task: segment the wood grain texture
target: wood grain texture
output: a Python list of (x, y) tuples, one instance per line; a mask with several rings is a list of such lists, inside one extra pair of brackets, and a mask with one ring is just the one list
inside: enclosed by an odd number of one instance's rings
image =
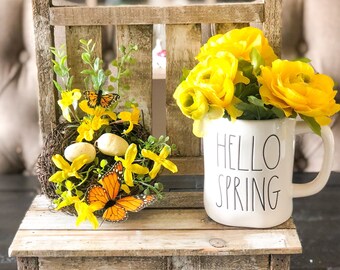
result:
[(290, 257), (278, 254), (275, 254), (270, 256), (270, 270), (277, 270), (286, 269), (290, 269)]
[(54, 88), (53, 81), (54, 76), (52, 66), (52, 55), (50, 51), (50, 47), (53, 46), (53, 39), (52, 30), (51, 30), (49, 13), (50, 1), (46, 0), (32, 0), (35, 39), (36, 61), (38, 70), (39, 94), (39, 120), (41, 132), (44, 142), (46, 137), (55, 127), (57, 123), (57, 114), (56, 109), (57, 97), (57, 93)]
[(215, 30), (216, 34), (224, 34), (233, 29), (246, 27), (249, 26), (249, 23), (226, 23), (222, 24), (218, 23), (219, 24), (215, 24)]
[[(296, 231), (279, 229), (273, 230), (161, 230), (139, 230), (141, 229), (116, 231), (110, 230), (86, 230), (88, 231), (64, 229), (53, 230), (46, 228), (43, 230), (19, 230), (10, 248), (10, 255), (19, 257), (28, 256), (47, 257), (52, 256), (56, 257), (119, 256), (159, 256), (224, 256), (235, 255), (239, 256), (248, 255), (279, 254), (292, 254), (301, 252), (301, 246)], [(222, 247), (215, 247), (210, 243), (214, 239), (219, 239), (227, 244)]]
[(138, 51), (133, 53), (133, 56), (136, 60), (136, 64), (129, 66), (132, 76), (123, 80), (123, 83), (128, 82), (130, 89), (126, 93), (130, 101), (133, 97), (138, 104), (139, 108), (143, 113), (144, 123), (147, 129), (151, 132), (152, 110), (152, 49), (153, 27), (152, 25), (119, 25), (117, 28), (117, 43), (118, 47), (122, 45), (126, 47), (129, 45), (138, 45)]
[(268, 265), (268, 256), (263, 255), (261, 256), (228, 256), (222, 257), (218, 256), (205, 256), (195, 257), (191, 256), (185, 257), (181, 256), (167, 257), (166, 256), (160, 257), (102, 257), (60, 258), (48, 257), (39, 259), (41, 270), (57, 270), (66, 269), (70, 270), (81, 269), (97, 269), (106, 270), (113, 269), (126, 270), (130, 269), (149, 270), (175, 270), (184, 269), (219, 270), (226, 269), (226, 265), (228, 270), (243, 270), (266, 269)]
[[(224, 226), (209, 219), (203, 209), (184, 209), (180, 208), (168, 209), (146, 209), (130, 217), (126, 222), (117, 224), (104, 223), (99, 230), (91, 230), (88, 224), (83, 224), (79, 227), (75, 227), (74, 223), (75, 219), (61, 212), (55, 213), (49, 211), (49, 204), (43, 196), (37, 196), (24, 219), (10, 248), (10, 255), (21, 257), (77, 257), (100, 256), (149, 256), (152, 252), (153, 256), (231, 256), (278, 254), (291, 254), (301, 252), (301, 245), (294, 224), (290, 221), (285, 223), (280, 226), (269, 229), (252, 229)], [(216, 246), (216, 241), (225, 244)], [(187, 200), (191, 200), (189, 195)]]
[(17, 260), (17, 269), (20, 270), (37, 270), (39, 269), (39, 265), (38, 258), (36, 257), (18, 257)]
[(96, 43), (93, 56), (102, 58), (102, 41), (101, 26), (67, 26), (66, 29), (66, 39), (67, 59), (68, 67), (71, 68), (70, 74), (74, 76), (73, 83), (73, 88), (85, 90), (84, 81), (85, 75), (82, 75), (80, 72), (85, 69), (89, 69), (88, 65), (84, 64), (81, 58), (81, 54), (84, 52), (81, 48), (80, 39), (88, 40), (92, 39), (93, 43), (92, 44)]
[[(204, 174), (204, 170), (203, 157), (201, 156), (189, 156), (187, 157), (171, 157), (170, 160), (174, 162), (177, 166), (178, 168), (178, 173), (175, 175), (202, 175)], [(162, 175), (173, 175), (170, 171), (166, 170), (162, 171)], [(193, 138), (189, 140), (196, 140), (193, 142), (187, 141), (187, 143), (199, 143), (201, 142), (196, 142), (197, 138), (193, 137)], [(188, 132), (188, 137), (194, 136), (193, 135), (191, 130), (187, 130), (191, 132), (189, 134)], [(191, 122), (188, 122), (189, 128), (192, 128), (192, 119)], [(186, 123), (180, 118), (181, 119), (181, 123)], [(181, 129), (184, 127), (178, 127)], [(175, 140), (173, 142), (177, 144)], [(201, 152), (196, 152), (199, 153)]]
[(199, 24), (190, 24), (186, 25), (166, 25), (167, 66), (166, 75), (166, 133), (177, 146), (177, 154), (181, 156), (201, 156), (201, 140), (193, 136), (192, 129), (192, 125), (193, 121), (182, 114), (175, 102), (173, 94), (180, 82), (183, 68), (192, 69), (196, 63), (195, 57), (198, 53), (201, 46), (201, 29)]
[(265, 0), (264, 13), (264, 17), (263, 30), (264, 34), (268, 39), (269, 43), (273, 48), (275, 53), (276, 53), (279, 57), (281, 53), (282, 35), (282, 0)]
[(188, 5), (166, 6), (148, 6), (138, 5), (85, 7), (52, 7), (50, 13), (52, 25), (124, 25), (147, 24), (181, 24), (204, 23), (219, 23), (234, 22), (238, 23), (249, 22), (263, 22), (263, 0), (257, 0), (247, 3), (231, 3), (215, 4), (209, 5), (208, 9), (206, 5)]

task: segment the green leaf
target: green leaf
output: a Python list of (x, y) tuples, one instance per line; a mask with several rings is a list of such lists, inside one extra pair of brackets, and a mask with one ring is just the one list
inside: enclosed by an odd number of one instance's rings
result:
[(274, 107), (272, 107), (271, 110), (278, 118), (284, 118), (285, 116), (284, 111), (278, 108)]
[(91, 57), (89, 53), (83, 53), (82, 52), (81, 57), (84, 62), (84, 63), (89, 64), (91, 64), (91, 60), (90, 59)]
[(80, 39), (80, 43), (86, 46), (87, 45), (88, 41), (84, 39)]
[(68, 81), (67, 85), (67, 89), (72, 89), (72, 85), (74, 77), (75, 76), (71, 76)]
[(102, 159), (100, 163), (100, 167), (104, 169), (105, 167), (108, 163), (109, 162), (105, 159)]
[(126, 47), (122, 45), (122, 46), (119, 47), (119, 51), (124, 55), (126, 54)]
[(268, 110), (265, 106), (264, 102), (260, 99), (257, 98), (253, 96), (249, 96), (248, 99), (248, 100), (250, 103), (255, 105), (256, 106), (263, 108), (264, 110)]
[(59, 92), (63, 92), (63, 90), (59, 83), (57, 81), (53, 80), (54, 85)]
[(259, 88), (257, 83), (251, 83), (247, 85), (246, 85), (242, 83), (238, 83), (235, 87), (235, 96), (245, 102), (248, 102), (248, 97), (251, 96), (259, 96)]
[(299, 114), (300, 117), (304, 120), (314, 133), (320, 136), (321, 136), (321, 128), (320, 126), (313, 117), (309, 117), (304, 115)]
[(94, 71), (96, 71), (96, 73), (99, 69), (100, 61), (101, 60), (97, 57), (94, 62), (93, 67)]
[(308, 58), (304, 57), (299, 57), (301, 58), (297, 58), (293, 61), (299, 61), (305, 63), (309, 63), (312, 61)]
[(95, 75), (95, 72), (93, 70), (87, 69), (85, 70), (83, 70), (79, 73), (86, 75)]
[(251, 64), (253, 65), (254, 72), (255, 74), (259, 74), (261, 72), (260, 67), (265, 65), (265, 64), (264, 60), (256, 48), (253, 48), (250, 53)]
[(191, 70), (189, 69), (183, 68), (182, 71), (182, 75), (180, 79), (180, 82), (184, 81), (188, 76)]
[(103, 70), (101, 68), (98, 72), (98, 76), (97, 80), (98, 82), (99, 88), (105, 83), (106, 77)]

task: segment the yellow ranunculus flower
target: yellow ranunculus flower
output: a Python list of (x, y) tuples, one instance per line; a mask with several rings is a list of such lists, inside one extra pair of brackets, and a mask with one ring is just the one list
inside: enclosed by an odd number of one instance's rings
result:
[(293, 112), (306, 116), (314, 118), (319, 125), (328, 125), (331, 121), (330, 117), (340, 110), (340, 105), (335, 102), (335, 96), (337, 92), (333, 90), (334, 84), (333, 80), (329, 76), (322, 74), (316, 74), (314, 70), (309, 64), (297, 61), (277, 60), (272, 63), (272, 67), (262, 67), (261, 75), (257, 78), (261, 85), (260, 89), (260, 93), (265, 104), (269, 104), (282, 109), (287, 117), (291, 116)]
[[(195, 85), (199, 86), (209, 103), (223, 108), (228, 111), (228, 107), (233, 104), (234, 96), (234, 85), (240, 82), (249, 83), (249, 79), (243, 76), (238, 70), (238, 61), (233, 55), (227, 52), (221, 52), (215, 57), (210, 57), (196, 65), (187, 77), (187, 81)], [(238, 116), (231, 116), (235, 118)]]
[(203, 94), (200, 88), (191, 83), (187, 81), (183, 81), (177, 88), (174, 94), (174, 98), (176, 99), (177, 104), (184, 115), (195, 120), (199, 120), (203, 118), (208, 111), (209, 107), (208, 102), (206, 98)]
[(264, 60), (266, 65), (270, 65), (277, 57), (269, 44), (267, 39), (261, 30), (253, 27), (244, 27), (246, 28), (232, 30), (223, 35), (221, 34), (216, 35), (210, 38), (206, 44), (202, 47), (200, 52), (196, 58), (200, 61), (202, 61), (208, 57), (211, 56), (217, 55), (218, 53), (227, 51), (233, 54), (237, 59), (241, 58), (247, 61), (251, 60), (250, 59), (250, 52), (255, 48), (260, 54)]
[(238, 61), (233, 55), (227, 52), (222, 52), (213, 57), (209, 57), (195, 66), (191, 71), (186, 79), (177, 88), (174, 94), (177, 104), (184, 115), (194, 120), (193, 129), (193, 133), (200, 138), (204, 135), (204, 119), (215, 119), (223, 117), (226, 110), (233, 120), (240, 116), (242, 112), (235, 108), (235, 104), (240, 101), (234, 95), (235, 84), (240, 82), (249, 83), (249, 79), (243, 76), (238, 69)]

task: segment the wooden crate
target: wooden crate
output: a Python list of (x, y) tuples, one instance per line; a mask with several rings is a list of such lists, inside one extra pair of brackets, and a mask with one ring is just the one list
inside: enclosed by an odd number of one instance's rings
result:
[[(230, 227), (218, 224), (208, 218), (203, 207), (203, 196), (201, 192), (167, 192), (165, 200), (154, 207), (131, 215), (127, 222), (116, 224), (104, 223), (96, 232), (85, 224), (75, 228), (75, 218), (62, 213), (53, 211), (48, 200), (42, 196), (37, 197), (28, 211), (10, 247), (10, 256), (17, 256), (19, 269), (199, 269), (289, 269), (290, 254), (301, 253), (301, 246), (294, 223), (290, 220), (275, 228), (262, 230)], [(179, 83), (182, 67), (191, 68), (195, 65), (195, 58), (202, 43), (202, 25), (211, 24), (218, 34), (235, 27), (242, 27), (253, 23), (261, 25), (276, 53), (280, 54), (281, 34), (281, 0), (258, 0), (243, 2), (225, 3), (178, 5), (161, 5), (101, 6), (91, 7), (70, 3), (66, 0), (33, 0), (37, 60), (39, 81), (39, 101), (41, 130), (44, 139), (55, 127), (60, 114), (56, 105), (57, 94), (52, 81), (54, 76), (52, 69), (50, 47), (55, 44), (56, 27), (61, 27), (65, 33), (65, 38), (68, 56), (68, 63), (75, 75), (83, 68), (80, 62), (79, 39), (94, 39), (97, 44), (97, 55), (102, 56), (102, 36), (103, 26), (115, 25), (117, 45), (131, 43), (139, 45), (139, 49), (135, 56), (139, 64), (132, 71), (134, 75), (130, 82), (131, 96), (135, 97), (144, 113), (146, 125), (151, 129), (152, 123), (152, 45), (154, 24), (164, 24), (166, 29), (167, 59), (166, 82), (166, 134), (178, 145), (179, 153), (174, 159), (185, 182), (186, 175), (203, 175), (203, 161), (201, 149), (201, 141), (193, 136), (191, 131), (192, 123), (181, 114), (172, 97), (174, 90)], [(80, 87), (81, 78), (75, 77), (75, 85)]]
[(129, 83), (132, 90), (129, 94), (137, 100), (145, 118), (146, 125), (151, 131), (152, 121), (152, 54), (153, 24), (164, 24), (166, 29), (166, 49), (167, 53), (166, 86), (166, 133), (177, 146), (178, 150), (175, 160), (181, 175), (203, 175), (203, 165), (201, 140), (192, 135), (192, 121), (182, 115), (173, 98), (173, 93), (179, 83), (183, 68), (192, 68), (196, 63), (195, 58), (202, 44), (202, 25), (212, 24), (217, 33), (224, 33), (232, 28), (255, 24), (261, 26), (274, 49), (279, 55), (281, 44), (281, 0), (256, 0), (243, 2), (206, 4), (216, 1), (203, 0), (198, 4), (187, 4), (179, 5), (171, 4), (172, 1), (165, 1), (166, 5), (157, 5), (99, 6), (92, 7), (72, 4), (65, 0), (33, 0), (33, 7), (35, 30), (38, 72), (40, 87), (39, 93), (40, 123), (43, 139), (48, 135), (55, 126), (60, 113), (56, 106), (57, 94), (52, 81), (54, 75), (52, 69), (50, 47), (54, 45), (55, 27), (62, 28), (64, 32), (68, 56), (68, 63), (72, 73), (76, 75), (74, 87), (82, 88), (79, 71), (83, 69), (80, 54), (79, 39), (94, 39), (97, 45), (96, 52), (97, 56), (102, 56), (102, 26), (116, 25), (116, 38), (118, 45), (137, 44), (140, 48), (135, 55), (138, 65), (132, 69), (133, 75)]
[(92, 230), (90, 224), (82, 224), (78, 227), (75, 226), (75, 217), (51, 210), (50, 202), (43, 196), (37, 196), (27, 213), (14, 239), (9, 252), (11, 256), (17, 256), (18, 269), (49, 269), (53, 270), (64, 269), (120, 269), (158, 270), (167, 269), (269, 269), (289, 269), (290, 254), (301, 253), (301, 246), (294, 223), (291, 219), (279, 226), (269, 229), (249, 229), (224, 226), (216, 223), (207, 216), (203, 208), (202, 193), (198, 192), (174, 192), (167, 194), (165, 200), (152, 208), (145, 209), (138, 213), (131, 213), (129, 218), (126, 222), (117, 224), (103, 223), (98, 230)]

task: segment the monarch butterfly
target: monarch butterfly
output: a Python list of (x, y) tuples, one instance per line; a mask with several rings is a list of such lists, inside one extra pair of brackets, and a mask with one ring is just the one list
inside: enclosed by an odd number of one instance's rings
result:
[(86, 193), (86, 200), (89, 205), (94, 204), (98, 204), (104, 211), (102, 218), (107, 221), (118, 222), (126, 220), (128, 216), (127, 211), (133, 212), (137, 212), (156, 201), (156, 195), (140, 195), (121, 197), (116, 198), (120, 189), (120, 183), (122, 179), (123, 175), (123, 167), (121, 162), (117, 162), (110, 172), (105, 174), (101, 180), (102, 185), (97, 185), (97, 184), (90, 186)]
[(93, 91), (85, 91), (85, 96), (88, 101), (88, 103), (89, 107), (93, 108), (96, 106), (100, 106), (104, 108), (105, 108), (109, 107), (112, 103), (113, 102), (117, 101), (120, 97), (118, 94), (111, 93), (107, 94), (103, 94), (102, 90), (99, 90), (98, 93), (97, 93)]

